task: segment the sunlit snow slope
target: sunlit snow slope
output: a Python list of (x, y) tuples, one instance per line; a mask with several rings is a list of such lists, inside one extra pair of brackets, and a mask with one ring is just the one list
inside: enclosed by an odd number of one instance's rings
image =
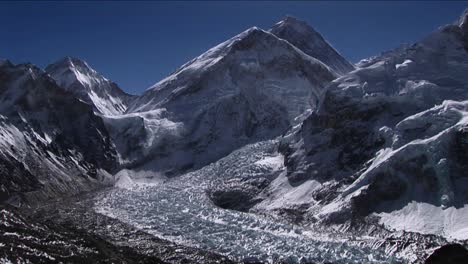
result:
[[(286, 131), (291, 126), (300, 122), (306, 114), (315, 109), (326, 85), (338, 76), (333, 70), (319, 60), (309, 56), (286, 41), (258, 28), (251, 28), (209, 50), (181, 67), (176, 72), (159, 82), (133, 101), (128, 111), (129, 115), (123, 116), (121, 122), (116, 119), (108, 121), (109, 126), (116, 127), (117, 145), (128, 138), (128, 133), (117, 129), (124, 123), (132, 122), (136, 126), (146, 126), (149, 134), (153, 134), (151, 124), (163, 124), (157, 130), (161, 132), (158, 141), (153, 136), (137, 134), (139, 148), (122, 153), (122, 159), (134, 161), (134, 152), (143, 153), (145, 158), (138, 165), (144, 164), (146, 169), (154, 170), (168, 176), (175, 175), (187, 170), (201, 167), (224, 156), (245, 144), (259, 140), (277, 137)], [(153, 122), (149, 116), (160, 120)]]
[(306, 214), (310, 218), (323, 223), (343, 223), (370, 216), (378, 216), (381, 223), (391, 228), (441, 235), (451, 238), (467, 239), (468, 176), (467, 172), (468, 158), (467, 131), (468, 67), (466, 12), (459, 24), (442, 27), (422, 40), (410, 46), (400, 48), (360, 62), (357, 69), (333, 81), (329, 87), (317, 111), (311, 115), (298, 127), (285, 136), (280, 148), (285, 157), (289, 182), (300, 189), (304, 185), (313, 186)]
[(94, 70), (85, 62), (79, 59), (70, 57), (67, 57), (47, 66), (45, 70), (52, 78), (56, 80), (57, 84), (64, 89), (72, 93), (80, 99), (87, 103), (91, 104), (97, 113), (105, 115), (116, 115), (124, 113), (127, 109), (128, 105), (134, 97), (125, 93), (113, 82), (107, 79)]

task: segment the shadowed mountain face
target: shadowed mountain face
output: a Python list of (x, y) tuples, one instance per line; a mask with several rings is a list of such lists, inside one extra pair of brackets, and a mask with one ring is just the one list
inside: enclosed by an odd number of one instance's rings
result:
[(354, 66), (339, 54), (321, 35), (305, 22), (293, 17), (286, 17), (281, 21), (274, 25), (269, 31), (276, 36), (287, 41), (308, 55), (321, 61), (332, 69), (337, 73), (341, 75), (354, 70)]
[(466, 9), (461, 17), (459, 21), (459, 26), (461, 30), (464, 43), (465, 50), (467, 50), (468, 52), (468, 9)]
[(71, 94), (62, 89), (45, 73), (34, 66), (25, 64), (15, 65), (5, 62), (0, 65), (0, 146), (0, 170), (1, 192), (4, 199), (20, 196), (33, 203), (36, 198), (42, 199), (62, 194), (70, 194), (96, 187), (99, 180), (117, 168), (116, 155), (107, 132), (101, 119), (94, 115), (91, 107), (77, 99)]
[(463, 246), (459, 244), (449, 244), (444, 246), (443, 246), (438, 249), (432, 254), (429, 257), (425, 262), (425, 264), (456, 264), (465, 262), (468, 258), (468, 250)]

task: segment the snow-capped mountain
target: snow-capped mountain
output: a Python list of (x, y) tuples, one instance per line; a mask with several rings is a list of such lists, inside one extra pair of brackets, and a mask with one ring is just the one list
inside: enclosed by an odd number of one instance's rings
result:
[[(36, 118), (35, 114), (21, 115), (27, 124), (21, 129), (6, 112), (2, 114), (6, 123), (12, 123), (12, 131), (4, 127), (4, 146), (15, 146), (26, 145), (23, 156), (35, 155), (31, 162), (37, 163), (46, 170), (54, 170), (55, 163), (66, 163), (73, 159), (79, 166), (84, 165), (72, 154), (54, 153), (54, 165), (43, 165), (50, 158), (39, 158), (45, 153), (38, 153), (27, 143), (16, 143), (17, 138), (25, 138), (24, 141), (37, 143), (37, 135), (42, 135), (44, 149), (53, 142), (56, 135), (62, 134), (67, 137), (81, 136), (76, 134), (80, 129), (70, 130), (62, 124), (61, 117), (54, 117), (75, 110), (70, 108), (75, 104), (88, 105), (94, 111), (93, 115), (87, 113), (98, 133), (102, 134), (102, 143), (94, 144), (92, 148), (104, 148), (103, 155), (114, 165), (102, 166), (91, 159), (86, 166), (103, 168), (108, 171), (120, 164), (127, 167), (144, 166), (152, 171), (157, 171), (169, 176), (194, 167), (198, 167), (220, 158), (244, 144), (258, 140), (277, 137), (293, 125), (300, 123), (306, 115), (315, 109), (326, 85), (338, 76), (336, 72), (318, 59), (311, 57), (287, 41), (280, 38), (271, 33), (254, 27), (222, 43), (184, 65), (174, 73), (147, 90), (143, 95), (136, 97), (126, 94), (115, 84), (101, 75), (80, 59), (67, 57), (46, 67), (44, 72), (31, 65), (13, 65), (7, 61), (2, 60), (1, 64), (6, 70), (13, 69), (34, 73), (27, 83), (21, 74), (9, 77), (11, 84), (3, 83), (13, 91), (13, 86), (20, 86), (25, 95), (31, 92), (27, 85), (52, 87), (62, 89), (65, 97), (73, 96), (77, 99), (70, 106), (62, 105), (60, 111), (53, 110), (47, 101), (42, 103), (47, 106), (43, 113), (45, 120), (53, 115), (53, 121), (35, 120), (34, 125), (46, 122), (43, 126), (33, 127), (27, 118)], [(15, 100), (11, 100), (9, 91), (2, 106), (6, 110), (19, 109)], [(46, 174), (36, 170), (29, 173), (31, 179), (40, 178)], [(72, 141), (69, 149), (81, 148), (84, 143)], [(5, 185), (3, 189), (8, 193), (19, 191), (13, 188)], [(55, 175), (74, 174), (65, 169)], [(12, 153), (8, 152), (9, 163), (19, 158), (11, 159)], [(294, 28), (299, 23), (284, 23)], [(26, 168), (31, 167), (23, 160), (19, 160)], [(80, 173), (86, 174), (88, 169), (79, 169)], [(110, 143), (107, 133), (113, 138)], [(39, 97), (33, 101), (43, 100)], [(43, 84), (44, 80), (51, 83)]]
[(58, 84), (59, 86), (72, 93), (78, 98), (92, 105), (96, 112), (103, 115), (116, 115), (124, 113), (127, 109), (128, 105), (134, 96), (128, 94), (124, 92), (113, 82), (104, 77), (94, 70), (85, 62), (79, 59), (70, 57), (67, 57), (47, 66), (45, 70)]
[[(146, 128), (155, 122), (166, 127), (156, 126), (160, 138), (146, 144), (150, 146), (146, 151), (148, 159), (152, 159), (151, 168), (170, 174), (167, 169), (187, 169), (200, 166), (220, 158), (246, 143), (261, 139), (277, 137), (291, 126), (302, 121), (302, 116), (315, 108), (326, 85), (338, 76), (329, 67), (320, 61), (307, 55), (286, 41), (258, 28), (251, 28), (220, 44), (182, 66), (174, 73), (148, 89), (144, 94), (133, 101), (126, 116), (127, 121), (129, 116), (141, 116)], [(141, 119), (134, 119), (136, 125), (142, 126)], [(128, 139), (128, 132), (119, 138)], [(147, 132), (150, 136), (155, 133)]]
[(30, 64), (24, 64), (14, 65), (6, 60), (0, 64), (0, 192), (0, 201), (8, 199), (12, 202), (23, 199), (32, 203), (60, 195), (76, 193), (96, 187), (101, 181), (110, 176), (109, 172), (116, 168), (116, 154), (101, 118), (94, 114), (91, 106), (77, 99), (71, 94), (59, 87), (45, 72)]
[[(363, 259), (378, 263), (397, 262), (393, 254), (418, 261), (431, 249), (449, 239), (468, 239), (468, 153), (468, 10), (457, 24), (442, 27), (415, 44), (401, 47), (361, 61), (355, 66), (347, 61), (311, 27), (297, 19), (288, 16), (268, 31), (253, 27), (214, 47), (185, 64), (139, 96), (128, 95), (81, 60), (68, 57), (48, 66), (44, 71), (30, 64), (15, 65), (6, 60), (0, 60), (0, 203), (36, 202), (49, 198), (78, 193), (109, 183), (119, 188), (90, 195), (78, 214), (90, 210), (95, 214), (117, 218), (120, 226), (133, 225), (149, 236), (153, 235), (187, 247), (194, 247), (229, 256), (240, 262), (298, 262), (343, 261), (343, 257), (356, 262)], [(34, 227), (34, 236), (18, 235), (12, 240), (20, 248), (29, 244), (28, 252), (41, 252), (43, 234), (54, 230)], [(117, 228), (110, 230), (100, 222), (99, 228), (112, 234), (114, 241), (126, 240), (128, 232)], [(3, 209), (1, 212), (12, 226), (22, 218)], [(285, 216), (290, 222), (274, 217), (241, 213), (246, 212)], [(420, 233), (401, 232), (387, 240), (394, 229)], [(82, 216), (89, 228), (94, 217)], [(171, 261), (177, 261), (172, 252), (161, 250), (168, 254)], [(67, 213), (66, 219), (74, 219), (73, 213)]]
[(450, 25), (442, 27), (422, 40), (408, 47), (399, 49), (362, 61), (359, 68), (339, 78), (331, 83), (318, 109), (299, 126), (284, 137), (280, 149), (285, 158), (289, 183), (297, 189), (309, 186), (306, 215), (312, 220), (324, 223), (343, 223), (369, 216), (377, 216), (380, 222), (390, 228), (441, 235), (448, 237), (467, 239), (468, 235), (465, 219), (468, 215), (467, 141), (468, 113), (468, 66), (466, 12), (459, 25)]
[(281, 21), (274, 25), (269, 31), (270, 32), (278, 37), (287, 41), (308, 55), (321, 61), (340, 75), (347, 73), (354, 70), (354, 66), (337, 52), (321, 35), (305, 22), (296, 18), (288, 16)]

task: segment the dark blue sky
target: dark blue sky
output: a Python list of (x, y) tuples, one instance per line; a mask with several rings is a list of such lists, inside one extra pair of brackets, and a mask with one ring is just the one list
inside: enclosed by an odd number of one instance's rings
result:
[(352, 62), (398, 46), (402, 42), (411, 43), (421, 38), (441, 25), (454, 22), (468, 4), (467, 2), (388, 2), (368, 1), (358, 2), (341, 2), (70, 2), (66, 3), (54, 2), (39, 3), (27, 2), (0, 2), (0, 58), (7, 58), (15, 63), (30, 62), (42, 67), (66, 55), (78, 57), (87, 61), (95, 69), (116, 82), (125, 90), (131, 93), (140, 93), (187, 61), (215, 45), (252, 26), (256, 26), (267, 29), (285, 15), (291, 15), (305, 20), (324, 36), (333, 46)]

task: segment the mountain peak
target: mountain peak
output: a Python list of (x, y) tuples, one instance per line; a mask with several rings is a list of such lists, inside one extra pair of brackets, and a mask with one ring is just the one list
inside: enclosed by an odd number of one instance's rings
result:
[(78, 98), (93, 105), (96, 111), (101, 114), (109, 115), (113, 115), (122, 113), (126, 111), (128, 101), (130, 100), (131, 96), (122, 91), (117, 85), (103, 76), (92, 68), (84, 61), (78, 58), (67, 56), (54, 63), (47, 66), (45, 70), (56, 82), (62, 88), (73, 93)]
[(304, 21), (291, 16), (287, 16), (278, 22), (268, 31), (278, 37), (287, 41), (301, 50), (308, 55), (319, 60), (330, 67), (337, 73), (341, 75), (353, 70), (354, 70), (354, 66), (339, 54), (322, 36)]
[(261, 29), (255, 26), (251, 27), (243, 32), (247, 33), (253, 33), (251, 32), (261, 31)]
[(306, 34), (318, 34), (313, 28), (304, 21), (292, 16), (287, 15), (279, 22), (274, 25), (270, 31), (287, 30), (293, 30), (297, 32), (297, 33)]
[(244, 41), (242, 40), (248, 39), (254, 36), (258, 36), (267, 35), (269, 34), (265, 31), (255, 26), (253, 26), (242, 32), (230, 39), (223, 43), (227, 43), (226, 48), (228, 48), (231, 46), (228, 44), (231, 44), (235, 42)]
[(234, 43), (236, 42), (240, 42), (248, 40), (252, 38), (254, 38), (257, 40), (259, 40), (263, 38), (267, 38), (271, 36), (271, 34), (258, 27), (254, 26), (240, 33), (226, 42), (226, 43), (230, 43), (226, 46), (229, 47)]
[(75, 82), (79, 82), (80, 84), (89, 88), (92, 84), (91, 81), (96, 78), (106, 80), (108, 80), (101, 76), (84, 61), (80, 59), (73, 57), (67, 56), (47, 66), (45, 70), (51, 77), (55, 79), (60, 86), (68, 90), (72, 87)]
[(465, 9), (461, 17), (460, 18), (459, 22), (459, 26), (464, 32), (468, 32), (468, 8), (466, 9)]
[(193, 72), (198, 72), (200, 73), (216, 65), (232, 51), (246, 49), (257, 43), (261, 42), (268, 38), (278, 38), (273, 35), (255, 26), (254, 26), (213, 47), (197, 57), (179, 67), (179, 68), (170, 75), (147, 89), (148, 90), (158, 90), (167, 83), (177, 80), (181, 82), (185, 82), (184, 76), (192, 76)]
[(11, 65), (11, 62), (9, 60), (0, 58), (0, 66), (7, 65)]
[(96, 73), (96, 71), (89, 66), (86, 62), (78, 58), (69, 56), (67, 56), (47, 66), (46, 69), (47, 72), (54, 71), (58, 69), (79, 69), (77, 70), (82, 71), (84, 70), (89, 72)]

